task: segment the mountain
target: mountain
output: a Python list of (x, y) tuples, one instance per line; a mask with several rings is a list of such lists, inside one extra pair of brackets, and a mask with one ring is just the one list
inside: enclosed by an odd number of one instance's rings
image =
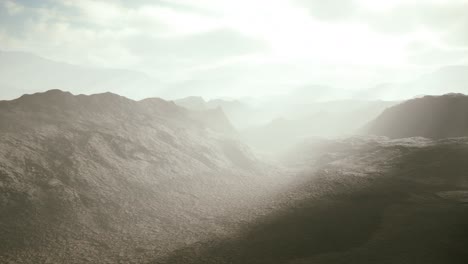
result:
[(342, 100), (344, 101), (317, 102), (290, 107), (290, 111), (284, 114), (289, 118), (277, 118), (263, 125), (253, 127), (243, 130), (241, 133), (243, 139), (252, 146), (261, 151), (273, 153), (280, 153), (310, 137), (325, 137), (332, 138), (348, 136), (356, 133), (358, 129), (379, 115), (384, 110), (398, 102), (385, 101)]
[(140, 72), (120, 69), (104, 69), (84, 67), (66, 63), (50, 60), (29, 53), (0, 51), (0, 86), (3, 87), (0, 96), (4, 99), (12, 99), (34, 91), (44, 91), (52, 89), (57, 89), (70, 90), (76, 93), (82, 93), (89, 94), (105, 92), (111, 90), (122, 95), (135, 99), (140, 99), (153, 96), (161, 89), (159, 82), (153, 79), (144, 73)]
[(455, 65), (451, 66), (446, 66), (439, 69), (431, 73), (422, 76), (406, 85), (408, 87), (413, 87), (417, 90), (412, 94), (419, 94), (442, 95), (448, 93), (468, 93), (468, 66), (464, 65)]
[(448, 94), (441, 96), (425, 96), (421, 98), (413, 99), (392, 107), (386, 110), (373, 121), (368, 124), (364, 129), (366, 133), (385, 136), (392, 138), (418, 137), (437, 138), (443, 138), (468, 136), (468, 96), (461, 94)]
[(354, 96), (357, 98), (378, 99), (383, 98), (390, 100), (399, 100), (412, 98), (415, 95), (442, 95), (448, 93), (468, 93), (468, 66), (464, 65), (455, 65), (451, 66), (446, 66), (429, 73), (420, 76), (410, 81), (399, 83), (383, 83), (369, 89), (358, 92)]
[(236, 129), (241, 129), (245, 127), (250, 125), (252, 117), (256, 115), (256, 110), (244, 103), (238, 100), (213, 99), (206, 101), (201, 97), (195, 96), (188, 96), (190, 97), (180, 98), (173, 101), (178, 105), (194, 111), (199, 111), (219, 109), (227, 116), (229, 120)]
[(395, 264), (399, 263), (462, 264), (468, 261), (466, 246), (468, 242), (468, 165), (465, 160), (468, 153), (468, 138), (441, 140), (418, 138), (393, 140), (383, 137), (363, 137), (304, 144), (297, 154), (294, 167), (301, 168), (296, 179), (270, 200), (270, 212), (252, 222), (245, 224), (236, 234), (194, 244), (174, 252), (170, 257), (152, 263), (191, 264), (255, 263), (260, 264), (280, 263), (289, 264), (327, 264), (346, 263), (367, 264), (378, 263)]
[(175, 103), (180, 106), (187, 108), (187, 109), (200, 111), (201, 110), (207, 110), (208, 108), (207, 103), (202, 97), (196, 96), (191, 96), (187, 97), (174, 100)]
[(283, 103), (297, 105), (308, 104), (312, 102), (322, 102), (342, 100), (346, 100), (352, 97), (352, 91), (346, 89), (342, 89), (330, 86), (324, 85), (306, 85), (304, 86), (297, 87), (290, 92), (283, 95), (277, 97), (277, 100)]
[(0, 101), (0, 216), (0, 263), (120, 263), (141, 263), (158, 256), (162, 256), (182, 246), (235, 229), (237, 221), (251, 217), (248, 208), (261, 201), (266, 189), (275, 184), (276, 170), (257, 159), (246, 146), (230, 135), (210, 128), (210, 117), (202, 120), (199, 112), (195, 118), (191, 112), (170, 102), (155, 98), (136, 101), (114, 94), (76, 95), (58, 90), (51, 90), (46, 92), (23, 96), (12, 101)]
[[(76, 95), (58, 90), (24, 96), (10, 101), (0, 101), (0, 263), (225, 263), (286, 263), (290, 264), (307, 263), (327, 264), (336, 263), (401, 263), (460, 264), (467, 263), (468, 183), (468, 138), (430, 139), (421, 137), (400, 139), (372, 136), (306, 141), (291, 150), (281, 164), (272, 166), (259, 159), (233, 134), (216, 126), (226, 121), (221, 110), (192, 111), (165, 100), (152, 98), (136, 101), (114, 94)], [(426, 97), (415, 100), (465, 98), (461, 95), (447, 95), (442, 97)]]
[(218, 107), (214, 109), (209, 109), (201, 111), (190, 111), (190, 116), (199, 121), (208, 128), (212, 129), (215, 131), (219, 132), (233, 136), (237, 135), (237, 131), (232, 125), (222, 109)]

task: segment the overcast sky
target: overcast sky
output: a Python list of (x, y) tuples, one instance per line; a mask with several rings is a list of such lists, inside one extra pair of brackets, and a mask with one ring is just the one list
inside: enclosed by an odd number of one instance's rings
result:
[(51, 0), (24, 0), (18, 1), (0, 0), (0, 49), (30, 52), (47, 58), (86, 66), (120, 68), (142, 71), (152, 76), (174, 91), (187, 90), (194, 94), (221, 96), (261, 95), (279, 93), (309, 84), (329, 85), (345, 89), (365, 89), (380, 82), (405, 80), (444, 65), (463, 64), (468, 63), (468, 0), (260, 0), (135, 0), (131, 1)]

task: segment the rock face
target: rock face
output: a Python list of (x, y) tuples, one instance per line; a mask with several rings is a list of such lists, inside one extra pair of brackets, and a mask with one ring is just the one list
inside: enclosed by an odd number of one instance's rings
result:
[(37, 263), (90, 263), (143, 262), (148, 254), (152, 257), (162, 255), (186, 243), (192, 243), (216, 233), (227, 232), (231, 223), (229, 212), (260, 193), (267, 179), (261, 177), (266, 169), (250, 152), (248, 148), (228, 135), (207, 127), (208, 121), (202, 121), (174, 103), (155, 98), (135, 101), (110, 93), (87, 96), (75, 95), (57, 90), (52, 90), (44, 93), (23, 96), (13, 101), (0, 101), (0, 223), (0, 262)]
[(381, 115), (367, 125), (364, 129), (366, 133), (394, 138), (416, 137), (417, 136), (431, 138), (443, 138), (468, 136), (468, 96), (461, 94), (447, 94), (442, 96), (427, 96), (407, 101), (403, 103), (385, 110)]

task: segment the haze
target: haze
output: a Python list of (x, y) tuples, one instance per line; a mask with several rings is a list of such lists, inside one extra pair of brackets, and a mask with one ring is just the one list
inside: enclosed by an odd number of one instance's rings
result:
[[(36, 87), (17, 82), (17, 75), (28, 81), (33, 73), (15, 72), (11, 65), (19, 60), (14, 56), (1, 55), (3, 87), (0, 91), (0, 99), (11, 99), (25, 92), (31, 93), (57, 88), (75, 93), (92, 93), (107, 90), (136, 99), (155, 96), (172, 99), (193, 95), (209, 98), (228, 97), (250, 97), (259, 98), (305, 91), (309, 94), (321, 94), (316, 99), (333, 100), (365, 97), (392, 100), (407, 99), (421, 93), (443, 94), (447, 91), (416, 89), (408, 93), (404, 84), (451, 65), (465, 65), (468, 60), (468, 1), (462, 0), (443, 1), (439, 0), (413, 1), (392, 0), (380, 1), (363, 0), (327, 1), (312, 0), (238, 1), (219, 0), (127, 1), (71, 1), (67, 0), (33, 1), (17, 1), (1, 0), (0, 5), (0, 49), (7, 52), (22, 52), (57, 62), (64, 62), (88, 69), (123, 69), (143, 75), (152, 81), (143, 81), (135, 77), (125, 79), (125, 87), (120, 81), (94, 83), (88, 80), (87, 87), (73, 85), (66, 79), (52, 83), (55, 87)], [(377, 88), (389, 83), (396, 87), (382, 92)], [(452, 92), (465, 92), (465, 87), (452, 87)], [(133, 81), (140, 84), (136, 93)], [(15, 76), (14, 83), (7, 78)]]
[(0, 0), (0, 263), (135, 264), (377, 264), (468, 264), (468, 0), (133, 0)]

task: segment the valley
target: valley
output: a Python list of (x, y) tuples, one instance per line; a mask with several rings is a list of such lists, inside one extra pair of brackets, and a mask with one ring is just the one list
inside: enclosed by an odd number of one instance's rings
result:
[[(387, 137), (364, 134), (332, 139), (311, 138), (289, 148), (288, 152), (271, 159), (259, 155), (242, 141), (221, 108), (191, 110), (157, 98), (135, 101), (110, 93), (87, 96), (52, 90), (47, 92), (23, 96), (15, 100), (0, 102), (0, 153), (1, 199), (0, 234), (5, 239), (0, 248), (0, 261), (7, 263), (333, 263), (445, 263), (464, 263), (468, 258), (463, 246), (468, 242), (466, 194), (468, 190), (468, 168), (465, 160), (468, 155), (468, 142), (466, 137), (440, 139), (416, 137), (391, 139)], [(390, 109), (405, 107), (413, 101), (409, 101), (404, 105), (397, 105)]]

